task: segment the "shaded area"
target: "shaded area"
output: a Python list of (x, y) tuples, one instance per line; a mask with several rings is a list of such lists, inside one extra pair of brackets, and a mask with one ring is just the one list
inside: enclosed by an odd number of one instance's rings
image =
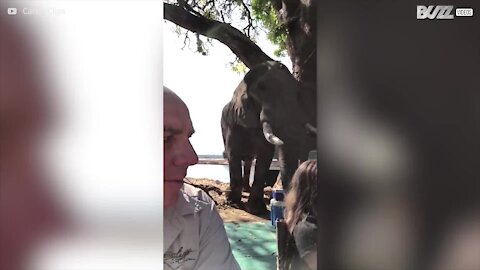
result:
[(268, 223), (264, 222), (250, 222), (248, 223), (225, 223), (226, 231), (235, 257), (242, 269), (276, 269), (276, 258), (277, 254), (276, 241), (276, 233), (275, 228)]

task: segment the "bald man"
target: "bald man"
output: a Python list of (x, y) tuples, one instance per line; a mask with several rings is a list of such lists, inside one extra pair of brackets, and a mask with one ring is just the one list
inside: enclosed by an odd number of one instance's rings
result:
[(240, 269), (232, 253), (224, 227), (223, 221), (218, 213), (214, 203), (205, 192), (183, 182), (188, 167), (198, 162), (198, 157), (190, 142), (190, 138), (193, 134), (194, 130), (186, 104), (171, 90), (164, 86), (164, 211), (164, 265), (165, 269)]

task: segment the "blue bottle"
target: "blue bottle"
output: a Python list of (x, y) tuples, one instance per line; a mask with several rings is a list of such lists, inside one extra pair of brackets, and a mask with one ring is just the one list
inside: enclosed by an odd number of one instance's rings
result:
[(276, 227), (276, 221), (279, 220), (284, 219), (284, 212), (285, 206), (284, 201), (278, 201), (274, 198), (272, 198), (270, 202), (271, 210), (271, 217), (270, 215), (272, 226)]

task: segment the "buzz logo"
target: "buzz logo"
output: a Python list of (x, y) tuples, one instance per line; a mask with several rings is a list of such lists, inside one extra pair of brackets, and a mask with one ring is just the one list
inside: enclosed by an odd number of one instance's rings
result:
[(431, 20), (434, 19), (454, 19), (454, 15), (452, 14), (453, 6), (442, 6), (438, 5), (436, 6), (432, 5), (426, 6), (421, 5), (417, 5), (417, 19), (427, 19), (427, 18)]

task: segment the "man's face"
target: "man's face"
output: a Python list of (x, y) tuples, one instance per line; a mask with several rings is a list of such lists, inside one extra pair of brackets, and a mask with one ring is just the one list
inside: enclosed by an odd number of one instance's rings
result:
[(190, 138), (194, 132), (187, 108), (183, 102), (177, 98), (165, 95), (164, 112), (164, 207), (166, 208), (175, 204), (177, 200), (179, 191), (183, 184), (183, 180), (186, 175), (188, 166), (198, 163), (198, 157), (190, 142)]

